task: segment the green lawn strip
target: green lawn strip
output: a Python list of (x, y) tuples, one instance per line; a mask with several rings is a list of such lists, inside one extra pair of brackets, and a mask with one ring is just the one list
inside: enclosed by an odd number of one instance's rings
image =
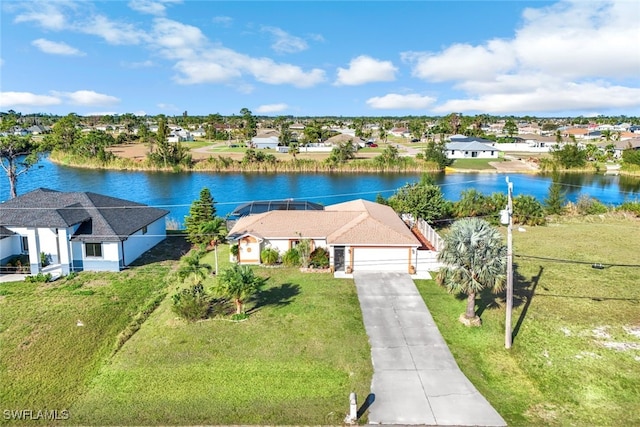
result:
[[(47, 284), (17, 282), (2, 284), (0, 288), (6, 294), (0, 302), (0, 372), (1, 377), (0, 400), (4, 409), (12, 410), (29, 409), (68, 409), (112, 351), (117, 336), (133, 318), (141, 307), (163, 287), (162, 282), (156, 279), (158, 274), (162, 275), (166, 267), (157, 266), (140, 270), (131, 276), (129, 272), (115, 273), (82, 273), (71, 279), (63, 279)], [(79, 320), (85, 326), (77, 326)]]
[(485, 170), (496, 169), (488, 163), (492, 162), (501, 161), (500, 159), (455, 159), (451, 167), (455, 169), (462, 169)]
[[(513, 327), (517, 327), (523, 310), (527, 309), (511, 350), (504, 349), (504, 306), (491, 307), (493, 296), (487, 295), (479, 306), (490, 305), (482, 312), (483, 326), (478, 329), (469, 329), (458, 323), (457, 316), (464, 311), (464, 302), (447, 293), (432, 281), (419, 281), (418, 286), (441, 331), (463, 371), (510, 425), (640, 425), (640, 387), (640, 287), (640, 267), (610, 267), (603, 270), (592, 269), (590, 264), (578, 264), (519, 257), (517, 254), (567, 260), (637, 265), (637, 243), (640, 239), (640, 228), (637, 220), (591, 219), (564, 222), (543, 227), (527, 228), (527, 232), (514, 234), (515, 276)], [(527, 298), (537, 279), (535, 293), (527, 308)]]
[[(136, 334), (94, 380), (89, 391), (72, 408), (73, 423), (89, 424), (340, 424), (348, 409), (348, 395), (352, 390), (365, 397), (369, 391), (372, 371), (368, 341), (364, 330), (355, 288), (351, 280), (337, 280), (327, 273), (301, 273), (296, 269), (274, 268), (257, 268), (256, 273), (269, 279), (263, 293), (246, 307), (251, 316), (246, 321), (235, 323), (225, 316), (191, 324), (178, 319), (171, 311), (171, 300), (167, 298)], [(220, 255), (220, 269), (228, 264), (228, 253), (225, 246)]]

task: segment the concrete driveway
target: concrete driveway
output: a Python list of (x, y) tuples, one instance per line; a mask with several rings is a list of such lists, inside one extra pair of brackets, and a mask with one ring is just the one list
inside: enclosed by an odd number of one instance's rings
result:
[(440, 333), (409, 274), (380, 272), (353, 272), (363, 316), (364, 324), (371, 343), (374, 372), (371, 389), (374, 399), (369, 408), (369, 424), (380, 424), (475, 426), (506, 426), (504, 420), (461, 372)]

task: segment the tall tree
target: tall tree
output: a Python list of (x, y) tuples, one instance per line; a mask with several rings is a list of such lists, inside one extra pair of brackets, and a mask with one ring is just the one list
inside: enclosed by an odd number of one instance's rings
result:
[(399, 189), (396, 193), (389, 198), (388, 203), (396, 212), (409, 214), (413, 217), (414, 221), (420, 218), (431, 224), (435, 221), (443, 217), (448, 213), (449, 205), (445, 199), (440, 188), (426, 180), (422, 180), (418, 183), (407, 184)]
[(215, 220), (216, 214), (215, 202), (211, 194), (209, 189), (205, 187), (200, 192), (199, 198), (192, 203), (190, 208), (189, 215), (185, 217), (185, 226), (187, 234), (187, 240), (195, 245), (207, 244), (210, 239), (210, 236), (202, 234), (202, 225)]
[(17, 185), (18, 177), (26, 172), (34, 165), (38, 162), (41, 156), (45, 151), (45, 146), (35, 142), (30, 136), (22, 137), (14, 135), (10, 135), (5, 137), (0, 137), (0, 164), (4, 170), (9, 181), (10, 191), (10, 197), (14, 199), (17, 195)]
[(441, 139), (438, 143), (434, 139), (430, 139), (428, 143), (424, 153), (424, 157), (426, 161), (435, 162), (441, 170), (448, 166), (452, 164), (452, 160), (447, 157), (446, 142)]
[(566, 200), (566, 192), (564, 191), (560, 182), (558, 173), (554, 170), (552, 177), (552, 182), (549, 188), (547, 197), (544, 201), (545, 209), (546, 213), (553, 215), (559, 215), (563, 213), (565, 208)]
[(449, 232), (444, 238), (444, 248), (438, 253), (438, 260), (444, 264), (435, 279), (451, 293), (459, 293), (467, 295), (467, 304), (465, 312), (459, 319), (467, 325), (480, 325), (480, 321), (475, 312), (475, 303), (476, 295), (485, 289), (489, 289), (495, 292), (502, 290), (506, 277), (506, 262), (507, 248), (499, 231), (483, 220), (478, 218), (466, 218), (457, 221), (453, 224)]
[(58, 148), (65, 151), (72, 150), (77, 140), (80, 138), (81, 134), (78, 126), (80, 122), (79, 118), (75, 113), (71, 113), (60, 119), (53, 125), (51, 134), (45, 136), (45, 143), (52, 148)]
[(253, 137), (257, 135), (257, 122), (255, 118), (250, 110), (246, 108), (241, 108), (240, 113), (242, 116), (242, 130), (243, 136), (246, 141), (250, 141)]
[(507, 133), (507, 134), (510, 138), (514, 136), (518, 131), (518, 127), (514, 120), (510, 118), (506, 121), (504, 126), (503, 128), (503, 132)]
[(244, 306), (247, 300), (261, 289), (264, 284), (264, 279), (257, 277), (249, 266), (236, 264), (231, 267), (223, 271), (219, 277), (215, 289), (219, 294), (232, 300), (236, 306), (236, 313), (240, 314), (244, 313)]

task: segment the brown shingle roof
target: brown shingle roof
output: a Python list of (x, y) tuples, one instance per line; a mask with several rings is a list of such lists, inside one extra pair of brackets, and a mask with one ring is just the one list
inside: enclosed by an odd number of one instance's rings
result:
[(404, 223), (390, 207), (363, 200), (356, 200), (348, 202), (327, 206), (324, 211), (272, 211), (261, 214), (246, 216), (237, 221), (229, 233), (230, 238), (236, 238), (246, 234), (250, 234), (263, 238), (326, 238), (328, 244), (373, 245), (388, 245), (421, 246), (419, 242)]

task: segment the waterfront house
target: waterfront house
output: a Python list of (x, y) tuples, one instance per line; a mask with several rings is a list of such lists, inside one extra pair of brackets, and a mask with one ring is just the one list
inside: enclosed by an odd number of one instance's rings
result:
[(467, 137), (463, 135), (454, 135), (450, 137), (450, 142), (446, 144), (446, 150), (447, 158), (452, 159), (475, 158), (493, 158), (497, 159), (500, 151), (502, 151), (493, 146), (493, 141), (475, 137)]
[(303, 239), (311, 240), (312, 248), (323, 247), (328, 250), (330, 257), (330, 267), (337, 274), (349, 274), (355, 271), (390, 271), (416, 274), (421, 272), (426, 274), (428, 260), (435, 260), (435, 252), (430, 250), (418, 250), (423, 245), (391, 207), (360, 199), (347, 202), (326, 206), (324, 210), (274, 210), (242, 217), (236, 222), (229, 232), (228, 238), (239, 245), (237, 261), (242, 264), (260, 264), (260, 254), (263, 249), (269, 247), (277, 250), (281, 255), (296, 245)]
[(41, 188), (0, 204), (0, 227), (3, 231), (0, 235), (0, 264), (4, 265), (16, 256), (27, 255), (29, 259), (30, 273), (35, 275), (43, 269), (43, 262), (56, 266), (61, 274), (65, 275), (72, 271), (90, 270), (95, 271), (118, 271), (130, 264), (141, 255), (165, 239), (166, 235), (165, 217), (169, 211), (126, 200), (89, 192), (62, 192)]

